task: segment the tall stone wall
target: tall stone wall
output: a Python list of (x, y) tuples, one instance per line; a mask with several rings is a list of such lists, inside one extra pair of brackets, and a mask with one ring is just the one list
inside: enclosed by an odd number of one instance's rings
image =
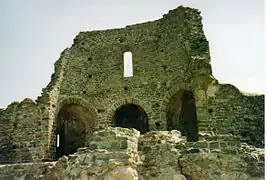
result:
[(215, 133), (222, 134), (230, 134), (237, 135), (241, 137), (241, 141), (247, 142), (248, 144), (263, 148), (264, 146), (264, 95), (246, 95), (240, 92), (237, 88), (232, 85), (228, 84), (218, 84), (209, 86), (208, 95), (208, 112), (209, 125)]
[[(51, 78), (51, 82), (43, 90), (42, 96), (35, 101), (28, 99), (10, 104), (6, 109), (0, 111), (0, 163), (55, 161), (56, 147), (56, 130), (60, 111), (65, 105), (72, 104), (83, 107), (88, 113), (86, 117), (90, 123), (86, 124), (86, 138), (91, 136), (91, 132), (114, 125), (113, 118), (117, 109), (123, 105), (131, 103), (137, 105), (143, 109), (147, 115), (150, 130), (167, 130), (168, 109), (176, 92), (190, 91), (194, 96), (197, 118), (197, 128), (200, 133), (204, 132), (220, 134), (230, 134), (241, 137), (241, 141), (257, 147), (264, 147), (264, 96), (248, 96), (241, 93), (233, 85), (220, 85), (212, 75), (209, 51), (209, 46), (204, 34), (199, 10), (180, 6), (176, 9), (170, 11), (158, 20), (150, 22), (128, 26), (124, 28), (100, 31), (80, 32), (74, 40), (73, 45), (62, 52), (59, 59), (55, 64), (55, 71)], [(132, 52), (133, 64), (133, 77), (123, 77), (123, 54), (128, 51)], [(211, 139), (202, 143), (201, 136), (197, 145), (221, 147), (226, 146), (234, 142), (215, 141)], [(179, 114), (179, 106), (174, 103), (176, 109)], [(177, 103), (182, 103), (179, 98)]]
[[(82, 32), (74, 39), (74, 43), (69, 50), (68, 60), (64, 78), (60, 91), (60, 100), (72, 96), (82, 98), (88, 101), (91, 106), (98, 112), (98, 127), (108, 126), (112, 125), (112, 120), (115, 110), (125, 103), (132, 103), (141, 106), (148, 115), (150, 129), (166, 130), (166, 109), (172, 95), (180, 89), (195, 91), (198, 87), (196, 76), (210, 76), (211, 72), (208, 43), (204, 35), (202, 28), (201, 17), (199, 11), (188, 8), (180, 7), (165, 15), (162, 19), (146, 23), (128, 26), (122, 29), (116, 29), (101, 31)], [(123, 77), (123, 53), (128, 51), (132, 52), (133, 64), (133, 77)], [(161, 126), (156, 126), (156, 122)]]

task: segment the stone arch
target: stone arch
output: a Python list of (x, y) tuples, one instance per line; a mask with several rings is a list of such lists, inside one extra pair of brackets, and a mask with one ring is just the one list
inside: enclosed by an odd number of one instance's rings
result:
[(128, 103), (119, 107), (115, 112), (113, 116), (113, 126), (117, 126), (127, 128), (134, 128), (138, 130), (142, 134), (143, 134), (149, 131), (149, 126), (148, 117), (146, 113), (143, 109), (143, 108), (135, 104), (129, 103)]
[(95, 130), (97, 117), (96, 110), (85, 100), (81, 98), (75, 97), (70, 97), (62, 100), (56, 109), (55, 116), (54, 130), (53, 132), (54, 136), (53, 137), (54, 141), (53, 146), (55, 148), (56, 154), (54, 157), (58, 158), (63, 155), (67, 155), (76, 152), (77, 148), (86, 146), (86, 140), (91, 134)]
[(109, 126), (114, 126), (114, 116), (118, 110), (126, 105), (130, 105), (135, 106), (144, 112), (144, 116), (148, 117), (146, 118), (148, 119), (144, 121), (147, 128), (145, 128), (147, 133), (148, 130), (149, 132), (149, 118), (152, 112), (148, 105), (148, 104), (142, 102), (142, 101), (135, 99), (131, 98), (133, 99), (128, 98), (130, 99), (124, 99), (120, 100), (113, 105), (107, 114), (108, 127)]
[[(72, 96), (73, 97), (62, 98), (64, 99), (60, 100), (55, 111), (55, 117), (57, 116), (60, 110), (64, 105), (69, 104), (75, 104), (80, 105), (87, 109), (96, 119), (97, 117), (97, 112), (96, 108), (95, 108), (93, 103), (91, 103), (84, 99), (80, 97)], [(95, 124), (97, 123), (95, 120)]]
[[(179, 83), (168, 90), (163, 98), (163, 100), (161, 104), (161, 111), (160, 115), (161, 119), (165, 121), (167, 130), (173, 129), (169, 127), (170, 123), (168, 119), (168, 111), (170, 111), (170, 107), (172, 103), (174, 103), (173, 105), (177, 104), (178, 102), (182, 102), (181, 99), (183, 95), (184, 92), (188, 92), (192, 94), (193, 99), (194, 103), (190, 105), (193, 112), (194, 115), (195, 113), (194, 124), (195, 122), (192, 132), (182, 132), (185, 130), (179, 128), (179, 121), (175, 123), (177, 123), (175, 129), (177, 129), (181, 131), (183, 136), (184, 135), (188, 137), (186, 138), (190, 141), (197, 141), (198, 137), (198, 131), (197, 106), (197, 102), (198, 100), (196, 96), (195, 98), (195, 91), (194, 84), (183, 83)], [(179, 117), (182, 106), (182, 105), (177, 107), (176, 112), (176, 117)], [(172, 102), (172, 99), (176, 99), (176, 102)]]
[(181, 90), (185, 90), (189, 91), (194, 92), (194, 90), (190, 84), (183, 83), (179, 83), (178, 85), (173, 86), (163, 95), (162, 100), (160, 105), (161, 109), (160, 114), (160, 118), (166, 122), (167, 122), (166, 114), (166, 110), (168, 107), (169, 102), (173, 95), (177, 92)]
[(198, 139), (198, 124), (196, 107), (194, 95), (191, 91), (185, 90), (179, 90), (172, 96), (167, 107), (166, 112), (167, 126), (167, 130), (172, 130), (176, 129), (180, 131), (184, 137), (185, 136), (186, 136), (188, 141), (197, 141)]

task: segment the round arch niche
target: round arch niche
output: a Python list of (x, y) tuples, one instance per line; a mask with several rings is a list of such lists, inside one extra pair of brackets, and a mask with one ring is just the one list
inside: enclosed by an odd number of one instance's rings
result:
[(198, 125), (196, 109), (195, 101), (193, 93), (191, 91), (181, 90), (177, 92), (171, 97), (170, 102), (167, 108), (167, 112), (166, 116), (167, 120), (167, 130), (178, 130), (183, 134), (181, 135), (186, 136), (188, 141), (197, 141), (198, 139)]
[(56, 159), (60, 158), (63, 155), (68, 155), (76, 152), (77, 148), (84, 147), (85, 145), (85, 138), (87, 134), (92, 132), (94, 125), (94, 121), (95, 119), (91, 112), (86, 108), (81, 105), (72, 103), (70, 103), (62, 106), (57, 115), (56, 128)]
[(143, 108), (137, 105), (133, 104), (127, 104), (120, 106), (115, 112), (113, 118), (113, 125), (116, 127), (133, 128), (137, 129), (142, 134), (143, 134), (149, 131), (149, 122), (148, 117), (146, 113)]

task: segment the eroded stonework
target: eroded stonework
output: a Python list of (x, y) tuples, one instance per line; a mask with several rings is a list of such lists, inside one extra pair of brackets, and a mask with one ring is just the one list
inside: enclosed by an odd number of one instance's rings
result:
[[(230, 84), (221, 84), (213, 77), (210, 62), (209, 45), (203, 31), (200, 12), (195, 9), (180, 6), (164, 15), (160, 20), (128, 26), (124, 28), (100, 31), (80, 32), (74, 40), (73, 45), (62, 52), (60, 58), (55, 64), (55, 71), (48, 86), (44, 88), (41, 96), (35, 101), (27, 98), (21, 102), (13, 102), (5, 109), (0, 111), (0, 164), (9, 164), (1, 166), (0, 178), (5, 180), (9, 177), (25, 179), (158, 179), (264, 179), (264, 95), (246, 95)], [(124, 77), (124, 61), (123, 56), (125, 52), (132, 52), (133, 77)], [(118, 126), (123, 128), (113, 128)]]
[[(154, 131), (141, 135), (137, 130), (117, 127), (115, 128), (108, 128), (104, 130), (96, 131), (92, 134), (92, 137), (87, 139), (89, 146), (83, 148), (79, 148), (77, 153), (61, 157), (57, 162), (49, 163), (35, 163), (4, 165), (0, 166), (0, 179), (7, 179), (11, 177), (14, 179), (41, 179), (45, 180), (49, 179), (58, 180), (86, 179), (105, 180), (135, 180), (139, 179), (144, 180), (184, 180), (188, 179), (197, 180), (209, 180), (218, 179), (229, 180), (264, 179), (264, 150), (259, 148), (251, 147), (244, 143), (239, 146), (225, 148), (204, 146), (199, 142), (188, 143), (178, 130), (166, 131)], [(217, 138), (214, 135), (209, 137)]]

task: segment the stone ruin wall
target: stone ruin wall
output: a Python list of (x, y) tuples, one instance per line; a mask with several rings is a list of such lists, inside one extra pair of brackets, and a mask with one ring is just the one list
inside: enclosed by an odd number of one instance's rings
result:
[[(87, 101), (96, 110), (102, 111), (98, 115), (97, 127), (103, 127), (112, 125), (112, 117), (115, 111), (119, 106), (128, 102), (132, 102), (138, 104), (145, 110), (149, 117), (149, 126), (151, 130), (162, 130), (166, 129), (166, 109), (172, 95), (180, 89), (190, 90), (196, 93), (201, 90), (198, 86), (198, 82), (194, 82), (193, 78), (199, 76), (200, 71), (206, 76), (211, 74), (209, 59), (209, 51), (207, 42), (201, 28), (201, 19), (198, 13), (184, 9), (181, 9), (170, 13), (162, 19), (152, 22), (130, 26), (123, 29), (117, 29), (102, 31), (82, 32), (75, 38), (74, 43), (66, 57), (68, 66), (65, 68), (64, 80), (60, 88), (59, 102), (71, 96), (81, 98)], [(133, 70), (134, 76), (130, 78), (123, 78), (123, 53), (127, 51), (133, 52)], [(192, 47), (190, 47), (198, 43), (203, 45), (203, 50)], [(161, 127), (156, 127), (155, 122), (159, 122)], [(195, 33), (193, 39), (186, 38), (192, 36), (191, 33)], [(187, 21), (182, 17), (187, 16)]]
[[(230, 149), (215, 146), (208, 148), (204, 144), (209, 144), (209, 138), (213, 138), (209, 134), (201, 133), (201, 141), (188, 144), (185, 137), (177, 130), (169, 131), (154, 131), (141, 135), (137, 130), (117, 127), (93, 132), (92, 136), (86, 140), (90, 146), (78, 149), (77, 153), (69, 155), (68, 157), (64, 156), (56, 162), (31, 163), (2, 165), (0, 167), (0, 179), (19, 179), (23, 180), (34, 179), (45, 180), (50, 179), (59, 180), (64, 179), (69, 180), (73, 179), (116, 180), (160, 180), (164, 179), (171, 180), (184, 180), (188, 179), (195, 180), (211, 180), (216, 179), (239, 180), (264, 180), (264, 150), (250, 147), (245, 144), (239, 146), (229, 146)], [(228, 141), (235, 141), (232, 136), (219, 137)]]
[[(42, 96), (38, 98), (36, 102), (26, 99), (19, 103), (15, 102), (11, 104), (4, 110), (0, 110), (0, 120), (1, 146), (0, 163), (6, 163), (51, 161), (55, 152), (55, 131), (57, 114), (62, 106), (69, 103), (80, 104), (90, 111), (91, 119), (94, 125), (93, 130), (97, 130), (112, 125), (112, 120), (115, 110), (127, 102), (133, 103), (142, 107), (148, 115), (150, 131), (166, 130), (167, 126), (166, 112), (172, 96), (180, 90), (187, 90), (193, 92), (195, 99), (199, 132), (213, 132), (217, 134), (231, 134), (241, 136), (241, 141), (262, 148), (264, 144), (264, 95), (258, 96), (246, 96), (233, 86), (219, 84), (212, 75), (211, 69), (208, 43), (203, 32), (200, 12), (190, 8), (180, 7), (164, 15), (162, 19), (151, 22), (129, 26), (125, 28), (100, 31), (81, 32), (74, 40), (74, 44), (63, 52), (55, 65), (55, 71), (48, 86), (43, 91)], [(132, 52), (133, 58), (133, 77), (123, 78), (123, 54), (126, 50)], [(231, 144), (231, 141), (225, 141), (226, 145)], [(217, 142), (218, 147), (224, 144)]]
[(211, 130), (216, 133), (221, 134), (230, 134), (234, 135), (241, 136), (241, 141), (260, 148), (264, 148), (264, 95), (246, 95), (241, 92), (235, 87), (229, 84), (219, 84), (209, 87), (207, 92), (208, 96), (207, 101), (207, 107), (208, 117), (207, 126), (210, 126)]

